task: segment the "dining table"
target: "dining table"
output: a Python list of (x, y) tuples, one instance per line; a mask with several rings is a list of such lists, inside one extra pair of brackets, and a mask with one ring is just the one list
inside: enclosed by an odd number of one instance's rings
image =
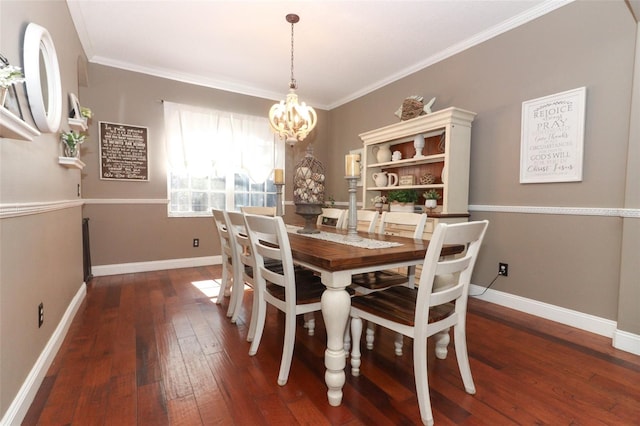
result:
[[(299, 234), (296, 227), (288, 226), (288, 234), (294, 263), (316, 271), (321, 277), (321, 281), (325, 288), (321, 300), (321, 309), (326, 329), (327, 341), (324, 359), (328, 401), (331, 406), (341, 405), (345, 380), (346, 353), (344, 346), (344, 333), (347, 326), (350, 312), (350, 296), (346, 289), (352, 282), (353, 275), (395, 268), (407, 267), (410, 272), (416, 270), (411, 266), (422, 265), (430, 241), (421, 239), (414, 239), (396, 235), (383, 235), (358, 232), (361, 241), (349, 241), (345, 239), (348, 231), (320, 225), (317, 234)], [(441, 251), (441, 256), (450, 256), (463, 252), (464, 246), (458, 245), (445, 245)], [(413, 283), (413, 275), (410, 279)]]

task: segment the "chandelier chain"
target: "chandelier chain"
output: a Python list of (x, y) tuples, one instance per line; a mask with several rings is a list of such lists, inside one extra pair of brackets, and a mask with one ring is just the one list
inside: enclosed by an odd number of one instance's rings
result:
[(291, 22), (291, 73), (290, 84), (290, 88), (297, 88), (297, 85), (294, 76), (294, 26), (295, 22)]

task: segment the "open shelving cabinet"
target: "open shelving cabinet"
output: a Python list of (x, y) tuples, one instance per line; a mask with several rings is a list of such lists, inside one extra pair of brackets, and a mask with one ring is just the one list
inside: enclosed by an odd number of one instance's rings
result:
[[(420, 195), (418, 203), (424, 207), (424, 199), (422, 193), (432, 188), (440, 193), (441, 197), (436, 208), (432, 211), (426, 210), (429, 217), (425, 232), (429, 235), (440, 220), (452, 223), (468, 220), (468, 207), (471, 125), (476, 113), (453, 107), (445, 109), (363, 133), (359, 135), (364, 145), (362, 198), (364, 207), (371, 210), (374, 206), (371, 200), (375, 195), (387, 195), (389, 191), (397, 189), (415, 189)], [(400, 178), (404, 176), (413, 176), (413, 184), (377, 187), (372, 175), (381, 172), (397, 173)], [(376, 154), (380, 147), (387, 145), (392, 152), (399, 150), (402, 154), (402, 160), (378, 162)], [(423, 135), (425, 140), (422, 156), (417, 157), (413, 139), (418, 135)], [(427, 174), (435, 176), (435, 182), (428, 184), (421, 183), (421, 178)]]

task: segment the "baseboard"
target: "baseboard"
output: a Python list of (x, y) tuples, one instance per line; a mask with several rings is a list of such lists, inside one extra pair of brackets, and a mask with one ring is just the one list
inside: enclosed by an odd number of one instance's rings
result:
[(33, 401), (45, 376), (57, 353), (78, 310), (86, 295), (86, 283), (83, 282), (76, 294), (69, 305), (54, 332), (44, 348), (13, 401), (6, 412), (4, 416), (0, 421), (0, 425), (20, 425)]
[(103, 265), (92, 266), (91, 271), (93, 276), (104, 276), (131, 273), (144, 272), (172, 269), (194, 267), (214, 265), (221, 264), (221, 255), (211, 256), (193, 258), (173, 259), (157, 261), (139, 262), (121, 264)]
[[(613, 338), (616, 331), (617, 323), (614, 321), (579, 312), (534, 300), (490, 289), (481, 296), (475, 296), (479, 299), (483, 300), (533, 315), (547, 319), (600, 335)], [(479, 294), (486, 289), (483, 287), (471, 284), (470, 289), (470, 295)]]
[(620, 330), (616, 330), (613, 337), (613, 346), (618, 349), (631, 353), (635, 355), (640, 355), (640, 335), (635, 334)]

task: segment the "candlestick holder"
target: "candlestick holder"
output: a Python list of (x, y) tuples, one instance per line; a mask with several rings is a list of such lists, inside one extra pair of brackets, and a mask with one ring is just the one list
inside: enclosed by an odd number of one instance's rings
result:
[(362, 239), (357, 233), (357, 205), (356, 198), (357, 182), (360, 176), (346, 176), (348, 183), (349, 200), (348, 217), (348, 221), (347, 234), (345, 237), (345, 241), (361, 241)]
[(276, 189), (276, 216), (282, 216), (284, 215), (283, 208), (283, 189), (284, 183), (275, 183)]

